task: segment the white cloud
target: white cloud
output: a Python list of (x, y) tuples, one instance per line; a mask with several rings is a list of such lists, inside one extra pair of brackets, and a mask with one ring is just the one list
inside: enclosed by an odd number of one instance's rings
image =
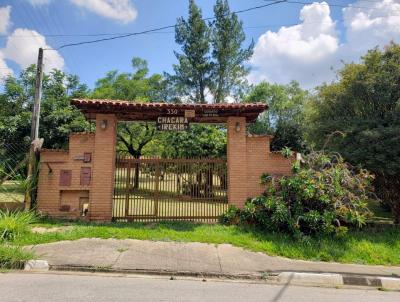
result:
[(132, 21), (136, 19), (138, 12), (132, 4), (130, 0), (71, 0), (75, 5), (79, 6), (97, 14), (104, 17), (119, 21), (123, 23), (127, 23)]
[[(7, 38), (7, 42), (5, 48), (1, 50), (5, 58), (16, 62), (21, 68), (25, 68), (32, 64), (36, 63), (39, 48), (52, 48), (46, 44), (45, 37), (33, 30), (18, 28)], [(64, 65), (64, 59), (57, 51), (51, 50), (46, 50), (44, 58), (44, 69), (46, 73), (54, 68), (63, 70)]]
[(400, 40), (400, 5), (399, 1), (389, 0), (383, 0), (372, 5), (370, 9), (362, 9), (360, 8), (350, 6), (347, 8), (343, 9), (343, 13), (344, 23), (346, 27), (347, 46), (352, 53), (358, 55), (373, 47), (386, 44), (392, 40), (399, 42)]
[(253, 68), (249, 78), (250, 82), (254, 83), (264, 80), (280, 83), (287, 83), (292, 80), (298, 80), (305, 88), (311, 88), (325, 81), (330, 81), (334, 79), (335, 75), (334, 69), (340, 68), (342, 60), (346, 62), (355, 61), (368, 50), (376, 46), (383, 46), (392, 41), (400, 42), (400, 7), (399, 0), (384, 0), (380, 2), (368, 2), (369, 9), (359, 8), (368, 6), (363, 2), (355, 3), (343, 9), (343, 14), (345, 30), (345, 37), (344, 42), (340, 43), (335, 23), (330, 16), (329, 6), (324, 2), (305, 5), (300, 12), (301, 24), (293, 26), (280, 28), (277, 32), (268, 31), (259, 38), (256, 44), (254, 54), (250, 62)]
[(0, 50), (0, 84), (4, 79), (5, 78), (10, 75), (13, 75), (13, 70), (7, 66), (7, 64), (4, 59), (3, 54)]
[(7, 6), (3, 7), (0, 7), (0, 34), (6, 34), (10, 23), (11, 6)]
[[(304, 6), (300, 12), (300, 17), (301, 23), (298, 25), (280, 28), (278, 32), (268, 31), (259, 38), (256, 44), (253, 57), (250, 62), (255, 69), (248, 79), (252, 82), (259, 80), (267, 80), (282, 83), (286, 83), (293, 79), (302, 80), (303, 84), (310, 85), (316, 75), (321, 76), (322, 72), (321, 67), (321, 62), (326, 62), (326, 59), (336, 52), (339, 46), (339, 42), (336, 31), (335, 22), (331, 19), (329, 6), (323, 2)], [(327, 74), (322, 74), (325, 79)]]

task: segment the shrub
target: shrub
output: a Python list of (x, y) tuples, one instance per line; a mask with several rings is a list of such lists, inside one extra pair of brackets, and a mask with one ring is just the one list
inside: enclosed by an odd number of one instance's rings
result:
[(239, 210), (230, 210), (221, 217), (220, 221), (226, 223), (232, 223), (236, 221), (247, 224), (252, 224), (270, 231), (283, 231), (298, 236), (324, 234), (333, 234), (342, 235), (347, 232), (348, 227), (356, 227), (361, 228), (371, 214), (367, 207), (368, 199), (376, 198), (372, 190), (372, 184), (373, 177), (367, 170), (356, 169), (343, 161), (342, 156), (335, 154), (326, 154), (322, 152), (313, 152), (303, 158), (302, 164), (298, 161), (293, 164), (293, 175), (277, 179), (264, 174), (261, 181), (267, 186), (263, 195), (247, 201), (243, 209)]
[(222, 224), (235, 224), (239, 223), (239, 217), (240, 211), (236, 206), (232, 205), (230, 205), (227, 211), (219, 217), (219, 222)]
[(18, 211), (0, 211), (0, 241), (11, 241), (15, 239), (20, 235), (29, 231), (29, 225), (37, 221), (37, 217), (34, 212)]
[(24, 251), (21, 247), (13, 246), (0, 245), (0, 269), (18, 269), (23, 268), (25, 261), (30, 260), (34, 258), (34, 254), (31, 252)]

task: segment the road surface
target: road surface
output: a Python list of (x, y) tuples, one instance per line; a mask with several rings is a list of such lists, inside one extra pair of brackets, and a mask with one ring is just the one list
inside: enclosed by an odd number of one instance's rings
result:
[(170, 280), (166, 277), (128, 276), (122, 276), (99, 274), (57, 274), (53, 273), (39, 274), (18, 272), (0, 274), (0, 301), (5, 302), (45, 302), (49, 301), (54, 302), (66, 301), (70, 302), (81, 301), (89, 302), (166, 301), (226, 301), (233, 302), (237, 301), (244, 302), (256, 301), (271, 302), (281, 302), (290, 301), (303, 302), (321, 301), (325, 302), (358, 301), (366, 302), (379, 301), (400, 301), (400, 292), (379, 291), (374, 289), (345, 289), (287, 286), (282, 286), (259, 283), (227, 281), (216, 281), (208, 280), (204, 282), (198, 279), (194, 280), (177, 278), (176, 280)]

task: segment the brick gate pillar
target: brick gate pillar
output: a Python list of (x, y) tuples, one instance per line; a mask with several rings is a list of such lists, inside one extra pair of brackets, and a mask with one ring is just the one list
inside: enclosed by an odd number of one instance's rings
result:
[(92, 181), (90, 201), (90, 219), (100, 221), (111, 221), (112, 217), (112, 205), (114, 185), (114, 175), (116, 151), (116, 132), (117, 120), (114, 114), (96, 114), (96, 129), (94, 147), (93, 162)]
[(227, 149), (228, 195), (228, 203), (242, 208), (247, 198), (247, 161), (246, 138), (246, 117), (229, 117), (227, 123)]

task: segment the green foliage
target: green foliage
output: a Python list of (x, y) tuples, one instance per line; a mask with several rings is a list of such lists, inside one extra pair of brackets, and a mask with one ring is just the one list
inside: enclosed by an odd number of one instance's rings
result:
[(155, 102), (163, 100), (164, 78), (159, 74), (153, 74), (149, 76), (148, 62), (138, 57), (133, 57), (131, 63), (133, 72), (120, 73), (116, 70), (108, 72), (104, 78), (97, 80), (95, 89), (93, 91), (90, 96), (93, 98), (101, 98), (125, 100), (139, 102)]
[(215, 20), (209, 25), (212, 31), (211, 38), (213, 62), (211, 76), (212, 81), (211, 86), (211, 90), (214, 96), (215, 103), (225, 102), (227, 96), (240, 94), (242, 88), (246, 85), (245, 76), (249, 73), (249, 69), (243, 64), (249, 59), (253, 53), (254, 41), (246, 48), (242, 50), (242, 45), (245, 39), (245, 35), (243, 29), (243, 25), (236, 14), (230, 11), (228, 0), (217, 0), (214, 7), (214, 12)]
[[(53, 70), (49, 74), (45, 74), (43, 80), (43, 93), (41, 105), (40, 128), (40, 136), (44, 138), (44, 147), (49, 148), (58, 148), (65, 147), (69, 133), (75, 131), (82, 131), (88, 128), (88, 124), (85, 120), (84, 116), (76, 109), (69, 104), (70, 97), (84, 97), (87, 93), (87, 87), (79, 82), (79, 79), (75, 76), (66, 74), (58, 70)], [(33, 104), (35, 76), (35, 66), (32, 65), (22, 72), (18, 78), (8, 77), (5, 81), (4, 90), (0, 95), (0, 138), (12, 138), (12, 141), (19, 142), (29, 142), (31, 117), (31, 113)]]
[(226, 130), (220, 127), (205, 125), (191, 125), (189, 131), (179, 132), (171, 132), (166, 134), (165, 141), (165, 146), (164, 156), (169, 157), (186, 158), (201, 157), (208, 157), (217, 158), (226, 156)]
[(226, 225), (233, 225), (239, 223), (239, 221), (240, 209), (233, 205), (230, 205), (227, 211), (219, 217), (219, 223)]
[(25, 261), (29, 260), (34, 259), (34, 254), (30, 252), (24, 251), (21, 247), (13, 246), (0, 245), (0, 269), (4, 270), (5, 269), (19, 269), (23, 268)]
[[(339, 151), (345, 159), (354, 165), (359, 165), (373, 172), (376, 176), (375, 184), (377, 193), (391, 208), (396, 218), (396, 222), (400, 224), (400, 188), (399, 184), (400, 174), (400, 115), (400, 45), (392, 44), (382, 51), (377, 48), (369, 51), (362, 59), (360, 64), (347, 64), (338, 73), (338, 82), (323, 85), (317, 89), (317, 93), (310, 106), (308, 140), (312, 142), (318, 147), (324, 147), (328, 150)], [(343, 136), (333, 135), (327, 144), (325, 142), (327, 137), (336, 132), (342, 132)]]
[(289, 148), (298, 152), (307, 151), (307, 146), (306, 142), (304, 138), (304, 133), (302, 125), (294, 123), (295, 122), (278, 121), (275, 129), (274, 136), (271, 142), (271, 150), (277, 151), (285, 148)]
[(268, 173), (263, 173), (260, 178), (260, 182), (262, 185), (266, 185), (268, 183), (272, 180), (273, 176)]
[(284, 158), (289, 158), (293, 156), (294, 152), (288, 147), (283, 147), (285, 148), (282, 148), (281, 152), (282, 156), (286, 157)]
[(7, 211), (0, 211), (0, 241), (12, 241), (25, 233), (29, 231), (29, 226), (37, 221), (37, 217), (34, 212), (22, 211), (13, 211), (15, 212)]
[[(158, 74), (148, 75), (149, 72), (147, 62), (141, 58), (133, 57), (132, 62), (133, 73), (119, 73), (116, 71), (109, 71), (105, 77), (98, 80), (96, 86), (90, 97), (96, 98), (119, 99), (138, 102), (151, 102), (162, 101), (164, 87), (165, 81), (162, 76)], [(126, 152), (137, 158), (146, 152), (146, 147), (155, 139), (163, 134), (155, 132), (154, 125), (147, 123), (139, 123), (119, 123), (117, 134), (119, 151)]]
[(179, 64), (173, 66), (175, 74), (172, 78), (178, 87), (182, 89), (182, 94), (190, 97), (192, 102), (206, 103), (205, 97), (206, 89), (210, 84), (210, 75), (212, 67), (209, 54), (210, 46), (210, 30), (206, 23), (202, 18), (202, 13), (200, 8), (195, 4), (194, 0), (189, 0), (189, 15), (187, 21), (182, 17), (178, 19), (175, 29), (175, 40), (181, 47), (183, 54), (175, 52)]
[(278, 151), (285, 147), (289, 147), (293, 150), (300, 152), (306, 150), (304, 135), (303, 123), (309, 97), (308, 92), (300, 88), (298, 82), (292, 82), (287, 85), (271, 84), (266, 82), (262, 82), (252, 87), (245, 99), (246, 102), (262, 102), (268, 104), (269, 110), (260, 115), (256, 122), (248, 127), (249, 132), (255, 134), (272, 134), (274, 137), (271, 143), (271, 150)]
[(185, 101), (189, 97), (191, 102), (206, 103), (207, 92), (211, 94), (215, 103), (225, 102), (228, 96), (241, 98), (248, 85), (246, 79), (249, 69), (244, 63), (252, 56), (254, 44), (252, 41), (248, 48), (241, 48), (245, 38), (242, 23), (236, 14), (230, 11), (228, 0), (217, 0), (214, 6), (214, 12), (215, 20), (207, 24), (202, 18), (202, 11), (196, 4), (194, 0), (189, 0), (189, 11), (187, 21), (182, 17), (178, 19), (175, 31), (175, 40), (181, 47), (181, 53), (175, 52), (178, 63), (173, 66), (175, 75), (168, 75), (168, 83), (172, 83), (172, 92), (176, 94), (173, 100)]
[(319, 152), (313, 152), (304, 157), (304, 165), (292, 175), (276, 180), (270, 177), (264, 177), (264, 183), (267, 183), (265, 194), (247, 201), (243, 209), (235, 212), (231, 211), (228, 215), (224, 215), (221, 221), (228, 222), (240, 220), (242, 223), (253, 224), (267, 231), (286, 232), (301, 238), (312, 235), (331, 234), (342, 235), (347, 232), (348, 227), (355, 227), (360, 228), (365, 225), (366, 219), (371, 215), (366, 203), (373, 198), (371, 183), (374, 177), (365, 170), (355, 170), (338, 155)]

